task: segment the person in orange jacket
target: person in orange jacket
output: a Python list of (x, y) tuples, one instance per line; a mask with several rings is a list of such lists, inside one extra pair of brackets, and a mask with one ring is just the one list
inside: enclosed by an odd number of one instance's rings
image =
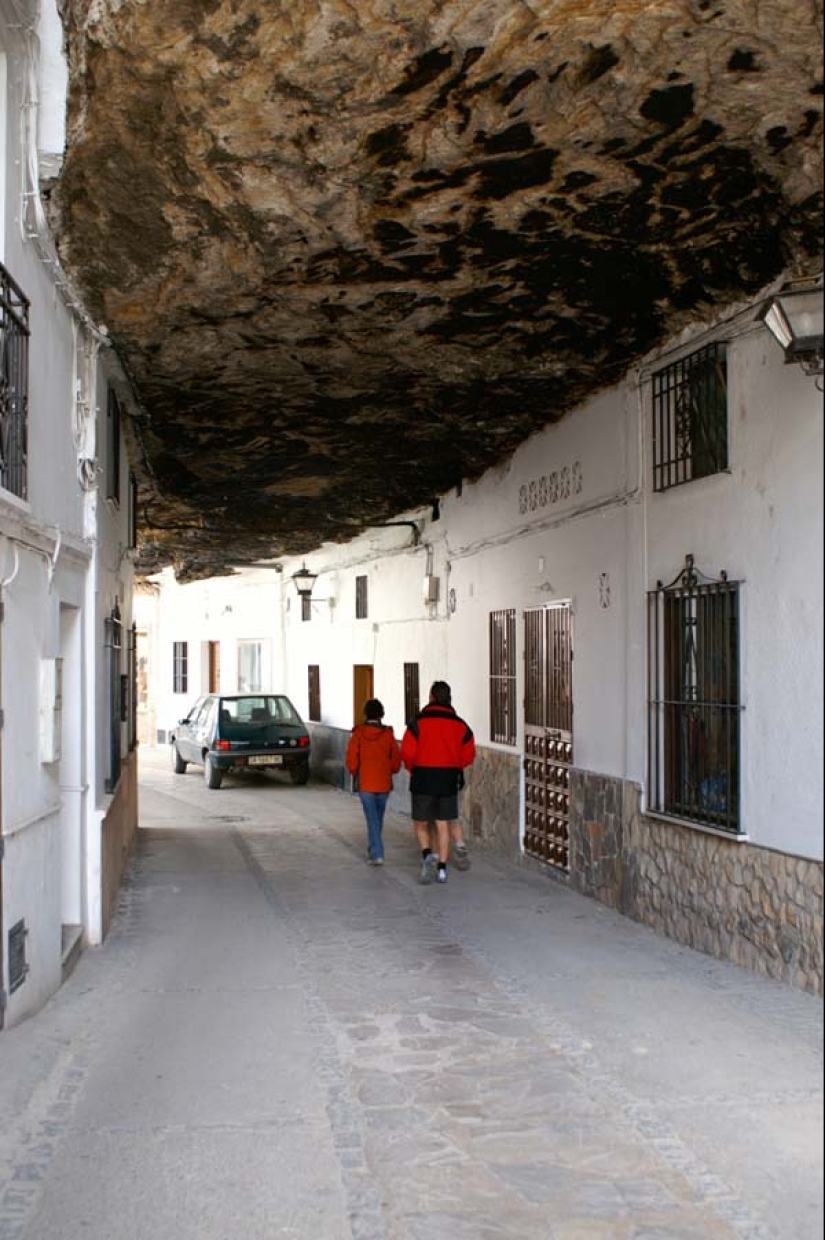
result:
[(358, 779), (358, 789), (366, 821), (368, 837), (368, 860), (374, 866), (383, 866), (384, 859), (383, 826), (385, 811), (393, 783), (393, 775), (401, 769), (400, 749), (392, 728), (383, 724), (384, 706), (376, 699), (371, 699), (364, 706), (365, 722), (354, 729), (349, 740), (346, 757), (346, 769)]

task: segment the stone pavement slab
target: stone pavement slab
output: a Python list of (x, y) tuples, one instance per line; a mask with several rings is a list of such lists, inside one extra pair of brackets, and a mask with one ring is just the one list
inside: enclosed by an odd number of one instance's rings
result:
[(298, 788), (260, 776), (209, 792), (195, 772), (176, 778), (159, 754), (143, 753), (142, 826), (137, 853), (109, 941), (85, 956), (64, 989), (36, 1018), (0, 1037), (0, 1240), (512, 1240), (806, 1240), (822, 1234), (822, 1002), (688, 951), (532, 872), (478, 856), (468, 874), (452, 873), (447, 887), (422, 887), (408, 820), (389, 817), (385, 869), (366, 866), (363, 821), (357, 800), (320, 786)]

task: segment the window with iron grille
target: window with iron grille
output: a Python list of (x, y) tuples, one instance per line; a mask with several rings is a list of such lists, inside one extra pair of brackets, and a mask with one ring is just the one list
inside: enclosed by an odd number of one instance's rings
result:
[(178, 694), (184, 694), (188, 692), (188, 642), (173, 642), (173, 693)]
[(516, 744), (516, 610), (495, 611), (490, 614), (489, 632), (490, 682), (490, 727), (491, 741), (511, 746)]
[(364, 575), (356, 577), (356, 619), (364, 619), (368, 618), (368, 577)]
[(660, 584), (648, 595), (648, 797), (651, 810), (736, 834), (740, 834), (740, 743), (739, 584), (723, 576), (713, 581), (697, 571), (690, 555), (683, 570), (669, 587)]
[(653, 454), (654, 490), (659, 492), (684, 483), (724, 471), (728, 466), (728, 393), (726, 344), (715, 343), (675, 362), (653, 375)]
[(417, 716), (420, 710), (420, 676), (418, 663), (404, 663), (404, 716), (405, 724), (412, 722)]
[(129, 674), (128, 746), (130, 751), (136, 749), (138, 738), (138, 642), (136, 624), (133, 624), (129, 632), (128, 656)]
[(121, 427), (122, 420), (120, 403), (111, 385), (108, 390), (107, 411), (107, 464), (106, 491), (107, 497), (118, 503), (120, 502), (120, 471), (121, 457), (120, 453)]
[(317, 664), (308, 666), (308, 691), (309, 719), (313, 722), (321, 722), (321, 702), (320, 679), (320, 668)]
[(310, 596), (306, 595), (301, 595), (301, 616), (302, 622), (309, 622), (312, 618), (312, 601)]
[(138, 544), (138, 486), (136, 478), (130, 471), (129, 478), (129, 549), (136, 549)]
[(121, 669), (121, 657), (123, 644), (122, 623), (119, 607), (116, 602), (105, 624), (105, 644), (108, 662), (109, 700), (108, 706), (109, 724), (109, 760), (105, 788), (108, 793), (114, 792), (120, 776), (122, 757), (121, 739), (124, 708), (124, 690)]
[(29, 302), (2, 264), (0, 264), (0, 486), (22, 499), (27, 499), (28, 354), (29, 338)]

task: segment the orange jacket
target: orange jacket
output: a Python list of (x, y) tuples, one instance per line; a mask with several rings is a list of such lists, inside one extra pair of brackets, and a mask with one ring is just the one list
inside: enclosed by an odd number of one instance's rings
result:
[(366, 723), (355, 728), (350, 737), (346, 757), (347, 770), (353, 775), (357, 775), (359, 792), (384, 793), (391, 791), (393, 784), (392, 776), (401, 769), (401, 756), (399, 747), (391, 727), (376, 723)]

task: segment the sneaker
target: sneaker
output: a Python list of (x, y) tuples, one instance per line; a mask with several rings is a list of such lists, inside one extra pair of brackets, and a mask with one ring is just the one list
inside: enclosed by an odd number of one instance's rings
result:
[(423, 861), (421, 871), (420, 882), (424, 885), (431, 885), (436, 879), (438, 871), (438, 858), (435, 854), (431, 854)]
[(370, 858), (370, 864), (375, 867), (382, 867), (384, 864), (384, 858)]
[(470, 869), (471, 863), (468, 848), (466, 843), (461, 843), (454, 846), (454, 863), (456, 868), (461, 871), (466, 871)]
[(437, 882), (442, 885), (448, 881), (448, 876), (446, 868), (439, 868), (437, 875)]

